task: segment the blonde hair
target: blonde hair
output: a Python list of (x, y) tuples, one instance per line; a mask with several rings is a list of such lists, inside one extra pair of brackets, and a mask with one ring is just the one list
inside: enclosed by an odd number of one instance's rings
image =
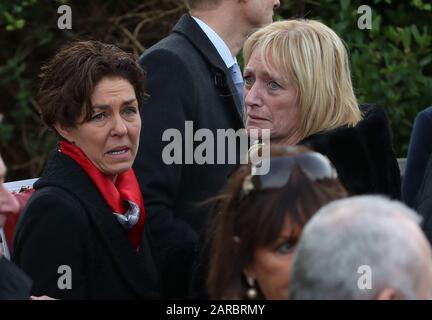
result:
[(254, 50), (259, 49), (264, 66), (270, 70), (278, 70), (286, 82), (294, 84), (298, 93), (298, 101), (300, 109), (300, 127), (301, 139), (317, 133), (343, 126), (355, 126), (361, 119), (361, 113), (352, 87), (351, 76), (347, 51), (342, 41), (336, 33), (319, 21), (298, 19), (275, 22), (255, 32), (247, 39), (243, 51), (244, 59), (247, 64)]

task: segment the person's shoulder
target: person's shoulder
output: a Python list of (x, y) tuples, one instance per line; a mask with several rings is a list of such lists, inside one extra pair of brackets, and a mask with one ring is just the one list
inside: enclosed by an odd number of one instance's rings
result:
[(381, 122), (388, 122), (388, 119), (387, 114), (384, 108), (380, 106), (373, 104), (360, 104), (359, 107), (361, 111), (362, 115), (362, 119), (359, 124), (368, 124), (372, 121)]
[[(146, 50), (139, 58), (138, 62), (145, 71), (147, 75), (146, 78), (147, 83), (157, 81), (157, 79), (164, 81), (166, 85), (178, 85), (178, 82), (172, 81), (165, 82), (168, 76), (171, 79), (184, 79), (186, 78), (193, 79), (195, 74), (201, 70), (208, 70), (201, 56), (197, 53), (196, 49), (188, 46), (177, 45), (167, 45), (162, 42)], [(184, 81), (182, 83), (188, 83), (188, 81)]]
[(388, 141), (391, 136), (391, 132), (389, 120), (387, 113), (383, 107), (372, 104), (367, 104), (359, 106), (362, 113), (362, 119), (355, 128), (362, 135), (366, 137), (366, 140), (372, 143), (383, 140)]
[(432, 123), (432, 106), (430, 106), (421, 111), (417, 114), (415, 119), (415, 123), (423, 123), (428, 124)]
[(431, 118), (432, 118), (432, 106), (429, 106), (418, 113), (418, 116), (425, 116)]
[(320, 145), (326, 148), (343, 150), (349, 148), (357, 148), (361, 145), (365, 145), (364, 141), (369, 142), (371, 147), (381, 144), (384, 139), (388, 143), (390, 134), (388, 120), (385, 110), (382, 108), (373, 104), (364, 104), (358, 106), (362, 114), (362, 118), (358, 124), (354, 126), (348, 126), (344, 125), (333, 129), (320, 132), (305, 138), (301, 143), (308, 145)]
[(48, 186), (36, 190), (29, 199), (23, 213), (23, 217), (29, 218), (30, 217), (37, 217), (38, 219), (44, 216), (49, 218), (54, 215), (57, 217), (68, 217), (68, 219), (82, 219), (84, 215), (84, 208), (77, 197), (63, 188), (56, 186)]
[(184, 52), (192, 53), (196, 50), (187, 38), (180, 34), (176, 33), (172, 33), (167, 36), (156, 43), (152, 46), (145, 50), (139, 58), (139, 62), (153, 57), (156, 55), (160, 55), (168, 57), (176, 58), (180, 58), (184, 56)]

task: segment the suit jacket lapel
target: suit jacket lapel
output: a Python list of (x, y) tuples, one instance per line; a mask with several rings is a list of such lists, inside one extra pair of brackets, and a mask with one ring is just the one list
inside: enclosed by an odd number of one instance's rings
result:
[(148, 270), (153, 270), (149, 267), (152, 262), (152, 257), (149, 253), (151, 249), (144, 236), (143, 237), (141, 252), (137, 253), (130, 242), (123, 228), (117, 220), (93, 183), (81, 168), (74, 161), (63, 154), (56, 152), (49, 162), (45, 171), (53, 173), (52, 177), (46, 175), (38, 181), (35, 187), (40, 188), (46, 185), (54, 185), (62, 188), (74, 194), (80, 201), (86, 209), (90, 220), (101, 237), (106, 244), (106, 248), (112, 256), (115, 263), (121, 273), (131, 288), (140, 296), (145, 296), (149, 294), (145, 292), (151, 282), (157, 282), (157, 274), (149, 274)]
[(223, 95), (230, 96), (231, 100), (237, 111), (237, 116), (243, 125), (243, 105), (241, 100), (237, 94), (236, 88), (231, 76), (231, 74), (216, 49), (202, 30), (189, 14), (184, 14), (174, 28), (173, 32), (181, 34), (191, 42), (209, 64), (214, 77), (215, 85)]

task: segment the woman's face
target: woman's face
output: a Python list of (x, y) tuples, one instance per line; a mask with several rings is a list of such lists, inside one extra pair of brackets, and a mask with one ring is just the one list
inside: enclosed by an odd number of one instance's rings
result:
[(80, 123), (74, 128), (66, 129), (66, 138), (80, 148), (98, 169), (114, 181), (119, 173), (126, 171), (132, 167), (137, 151), (139, 143), (139, 137), (141, 126), (141, 120), (139, 112), (138, 103), (134, 89), (130, 82), (120, 77), (105, 77), (97, 84), (91, 97), (91, 101), (93, 109), (93, 116), (88, 122)]
[(245, 270), (245, 274), (255, 280), (255, 285), (258, 284), (261, 291), (265, 298), (269, 300), (280, 300), (288, 298), (288, 292), (294, 248), (298, 240), (299, 235), (298, 228), (293, 228), (292, 224), (286, 219), (282, 230), (277, 240), (270, 246), (257, 248), (254, 253), (252, 262)]
[(267, 69), (262, 60), (259, 49), (254, 49), (244, 72), (244, 95), (246, 118), (246, 128), (248, 132), (252, 129), (270, 129), (270, 141), (294, 145), (298, 143), (300, 134), (299, 129), (300, 112), (297, 98), (298, 94), (296, 89), (292, 83), (287, 82), (275, 68)]

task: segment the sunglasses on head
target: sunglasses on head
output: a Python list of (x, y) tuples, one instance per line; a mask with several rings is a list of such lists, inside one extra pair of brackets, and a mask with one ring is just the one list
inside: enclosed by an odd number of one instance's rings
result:
[(240, 199), (242, 199), (252, 191), (281, 188), (286, 185), (289, 181), (293, 168), (298, 167), (310, 180), (315, 181), (325, 179), (337, 179), (337, 173), (330, 162), (327, 157), (319, 153), (311, 151), (293, 156), (280, 156), (262, 160), (263, 165), (269, 165), (269, 172), (264, 175), (248, 175), (244, 180)]

